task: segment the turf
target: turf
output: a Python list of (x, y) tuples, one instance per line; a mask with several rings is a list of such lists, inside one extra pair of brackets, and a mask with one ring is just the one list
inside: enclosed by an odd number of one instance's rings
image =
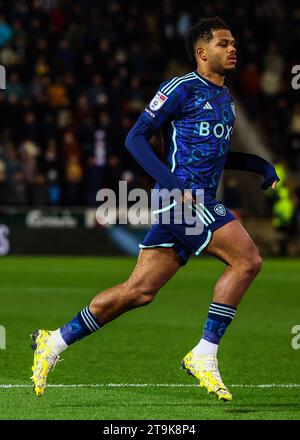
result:
[[(124, 280), (134, 266), (134, 260), (129, 258), (32, 258), (8, 257), (0, 261), (1, 287), (0, 324), (6, 327), (8, 348), (0, 351), (0, 419), (241, 419), (300, 419), (300, 389), (296, 387), (255, 387), (261, 384), (300, 384), (300, 351), (291, 348), (291, 328), (300, 322), (300, 283), (299, 260), (267, 260), (260, 275), (248, 292), (223, 340), (219, 353), (219, 367), (225, 383), (232, 389), (234, 400), (228, 403), (219, 402), (197, 386), (152, 386), (49, 387), (42, 398), (34, 397), (30, 387), (32, 355), (29, 333), (36, 328), (57, 328), (75, 315), (100, 290)], [(146, 307), (129, 312), (88, 338), (73, 346), (62, 355), (64, 359), (49, 376), (48, 384), (179, 384), (194, 385), (196, 381), (180, 370), (180, 360), (198, 341), (207, 312), (214, 283), (224, 266), (212, 259), (194, 258), (163, 288), (154, 302)], [(3, 388), (3, 384), (29, 385), (21, 388)]]

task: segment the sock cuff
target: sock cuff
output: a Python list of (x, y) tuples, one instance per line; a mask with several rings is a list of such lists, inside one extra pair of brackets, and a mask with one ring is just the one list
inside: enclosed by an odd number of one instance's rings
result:
[(232, 310), (235, 311), (237, 310), (237, 308), (231, 305), (227, 305), (227, 304), (215, 302), (214, 301), (210, 304), (212, 305), (224, 307)]
[(229, 305), (213, 302), (212, 302), (209, 308), (209, 310), (208, 317), (211, 319), (220, 321), (231, 322), (234, 317), (236, 312), (236, 308), (232, 306), (227, 306)]
[(99, 321), (90, 311), (88, 307), (85, 307), (82, 311), (78, 313), (77, 317), (86, 328), (92, 333), (98, 330), (103, 326)]

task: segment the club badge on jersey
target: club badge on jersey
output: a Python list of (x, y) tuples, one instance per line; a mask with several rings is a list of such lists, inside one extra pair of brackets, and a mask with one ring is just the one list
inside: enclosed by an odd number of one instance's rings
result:
[(219, 215), (220, 216), (224, 216), (226, 215), (226, 211), (225, 207), (221, 204), (219, 204), (214, 207), (214, 209), (215, 213)]

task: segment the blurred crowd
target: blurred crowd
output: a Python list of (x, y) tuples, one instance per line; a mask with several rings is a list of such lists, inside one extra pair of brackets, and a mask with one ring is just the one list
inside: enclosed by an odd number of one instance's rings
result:
[[(129, 185), (150, 188), (152, 182), (129, 155), (123, 146), (126, 133), (162, 81), (177, 74), (183, 74), (191, 69), (184, 47), (184, 36), (189, 26), (201, 17), (219, 15), (231, 26), (238, 43), (239, 61), (237, 71), (230, 79), (230, 86), (242, 100), (250, 117), (264, 135), (277, 160), (285, 159), (286, 165), (292, 171), (300, 171), (300, 92), (291, 87), (291, 68), (299, 62), (297, 47), (300, 43), (300, 5), (298, 0), (267, 0), (254, 3), (250, 0), (230, 1), (230, 8), (225, 0), (178, 1), (174, 0), (148, 1), (128, 0), (16, 0), (8, 2), (0, 0), (0, 63), (6, 67), (6, 90), (0, 91), (0, 205), (96, 206), (96, 192), (105, 185), (117, 189), (119, 179), (127, 180)], [(231, 193), (234, 203), (238, 204), (238, 194)]]

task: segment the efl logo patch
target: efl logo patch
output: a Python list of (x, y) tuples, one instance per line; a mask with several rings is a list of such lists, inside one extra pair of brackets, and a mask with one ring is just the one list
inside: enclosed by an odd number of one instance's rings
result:
[(235, 112), (235, 105), (232, 101), (231, 106), (231, 108), (234, 115), (235, 116), (236, 115)]
[(220, 204), (219, 204), (214, 207), (214, 209), (215, 213), (219, 215), (220, 216), (225, 216), (226, 214), (226, 210), (224, 206)]
[(150, 103), (150, 105), (149, 106), (152, 111), (156, 111), (161, 108), (163, 104), (167, 101), (168, 97), (161, 92), (159, 90), (157, 93)]

